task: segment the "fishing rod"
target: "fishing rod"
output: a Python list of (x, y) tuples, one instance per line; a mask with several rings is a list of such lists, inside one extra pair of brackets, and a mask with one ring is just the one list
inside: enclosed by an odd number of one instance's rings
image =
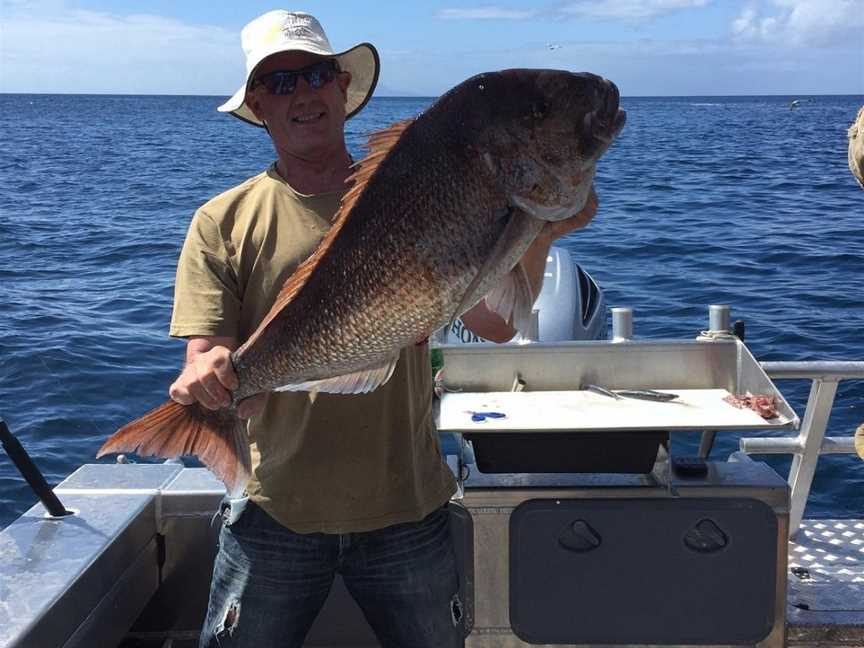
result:
[(9, 429), (1, 415), (0, 417), (0, 440), (4, 449), (19, 471), (44, 506), (53, 517), (60, 517), (73, 514), (64, 507), (26, 451)]

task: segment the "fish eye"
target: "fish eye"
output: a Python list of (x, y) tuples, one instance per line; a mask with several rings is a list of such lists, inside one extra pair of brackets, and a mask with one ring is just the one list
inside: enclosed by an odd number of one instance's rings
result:
[(535, 102), (531, 104), (529, 110), (529, 114), (532, 118), (537, 119), (543, 119), (546, 115), (548, 108), (546, 104), (542, 102)]

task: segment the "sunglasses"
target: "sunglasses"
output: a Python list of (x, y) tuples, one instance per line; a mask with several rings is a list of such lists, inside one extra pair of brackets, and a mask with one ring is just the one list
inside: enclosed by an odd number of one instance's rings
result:
[(325, 60), (298, 70), (278, 70), (262, 75), (253, 80), (252, 88), (259, 84), (264, 86), (271, 95), (290, 95), (295, 91), (299, 77), (302, 76), (310, 87), (314, 89), (319, 89), (331, 82), (340, 71), (338, 63), (334, 60)]

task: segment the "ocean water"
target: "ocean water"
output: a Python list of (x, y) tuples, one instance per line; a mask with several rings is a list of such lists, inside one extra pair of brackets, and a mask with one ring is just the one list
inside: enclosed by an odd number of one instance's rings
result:
[[(263, 169), (275, 157), (265, 132), (214, 111), (221, 97), (0, 95), (0, 413), (53, 484), (93, 457), (96, 450), (116, 428), (162, 401), (183, 360), (183, 343), (167, 337), (176, 260), (191, 214), (202, 202)], [(600, 164), (596, 185), (601, 207), (592, 225), (560, 242), (605, 289), (609, 306), (632, 306), (638, 338), (691, 338), (707, 325), (708, 304), (731, 303), (734, 318), (747, 322), (747, 342), (759, 360), (864, 360), (864, 194), (846, 168), (846, 133), (864, 96), (816, 96), (790, 111), (790, 97), (623, 98), (629, 124)], [(864, 517), (864, 464), (856, 457), (831, 455), (821, 458), (807, 512), (812, 517)], [(433, 99), (377, 98), (347, 126), (351, 151), (358, 158), (367, 133), (423, 111)], [(829, 435), (849, 435), (864, 419), (864, 381), (841, 383), (829, 425)], [(0, 528), (36, 501), (5, 455), (0, 452)], [(810, 383), (785, 381), (778, 386), (801, 415)], [(712, 456), (724, 457), (737, 448), (737, 434), (720, 434)], [(773, 456), (767, 461), (785, 476), (790, 460)], [(677, 441), (696, 447), (696, 438)]]

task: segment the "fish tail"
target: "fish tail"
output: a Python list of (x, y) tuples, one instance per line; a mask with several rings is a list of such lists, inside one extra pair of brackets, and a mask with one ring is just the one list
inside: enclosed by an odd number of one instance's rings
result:
[(175, 458), (185, 455), (194, 455), (220, 479), (224, 482), (232, 496), (241, 493), (251, 473), (251, 456), (245, 424), (237, 415), (233, 408), (211, 411), (198, 404), (184, 405), (169, 401), (119, 429), (102, 446), (97, 453), (97, 458), (110, 453), (133, 452), (141, 456), (155, 456), (165, 458)]

